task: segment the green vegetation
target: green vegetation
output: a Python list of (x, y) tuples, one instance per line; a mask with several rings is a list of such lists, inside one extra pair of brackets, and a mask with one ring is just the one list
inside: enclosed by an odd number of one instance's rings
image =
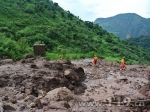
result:
[(119, 14), (113, 17), (105, 18), (98, 18), (93, 22), (99, 24), (101, 27), (109, 32), (113, 33), (114, 34), (118, 37), (123, 39), (131, 37), (136, 37), (141, 35), (145, 35), (149, 34), (150, 36), (150, 19), (143, 18), (140, 16), (134, 13), (127, 13), (123, 14)]
[(50, 59), (58, 59), (59, 55), (62, 55), (63, 59), (73, 59), (88, 58), (92, 58), (95, 53), (99, 58), (104, 58), (111, 61), (120, 61), (123, 56), (126, 57), (127, 63), (131, 64), (136, 63), (146, 64), (150, 64), (150, 53), (145, 52), (142, 48), (138, 48), (135, 46), (127, 42), (128, 41), (121, 40), (112, 34), (107, 32), (107, 31), (102, 29), (99, 25), (92, 22), (82, 20), (78, 17), (74, 16), (73, 14), (68, 11), (64, 11), (58, 4), (48, 0), (1, 0), (0, 3), (0, 46), (0, 59), (7, 58), (13, 58), (15, 61), (24, 57), (26, 53), (33, 53), (33, 44), (41, 42), (46, 45), (46, 57)]
[(127, 41), (132, 43), (133, 44), (137, 46), (141, 46), (142, 48), (146, 50), (150, 53), (150, 35), (146, 35), (148, 36), (143, 36), (131, 38), (127, 39)]

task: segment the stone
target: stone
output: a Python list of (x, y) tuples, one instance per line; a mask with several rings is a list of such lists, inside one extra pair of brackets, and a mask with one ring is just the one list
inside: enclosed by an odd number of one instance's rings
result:
[(72, 69), (68, 69), (64, 71), (64, 73), (65, 77), (71, 80), (73, 80), (78, 81), (79, 79), (78, 74)]

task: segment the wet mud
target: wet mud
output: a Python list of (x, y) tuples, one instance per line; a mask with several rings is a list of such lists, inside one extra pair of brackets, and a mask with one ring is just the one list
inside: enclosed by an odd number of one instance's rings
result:
[(51, 61), (44, 58), (36, 58), (32, 56), (27, 56), (26, 58), (16, 62), (14, 62), (10, 59), (2, 60), (0, 62), (0, 112), (146, 112), (150, 111), (150, 83), (149, 85), (150, 77), (150, 66), (134, 65), (127, 65), (127, 70), (121, 70), (120, 63), (114, 62), (109, 62), (105, 60), (99, 60), (96, 66), (93, 66), (92, 59), (71, 60), (61, 60)]

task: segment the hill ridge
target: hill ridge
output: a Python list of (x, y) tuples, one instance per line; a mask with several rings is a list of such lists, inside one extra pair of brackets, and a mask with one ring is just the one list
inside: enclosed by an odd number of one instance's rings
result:
[[(62, 55), (63, 59), (71, 59), (90, 58), (96, 55), (101, 58), (104, 58), (110, 61), (119, 61), (123, 56), (127, 58), (127, 63), (138, 63), (147, 64), (149, 63), (148, 59), (150, 59), (150, 55), (141, 48), (137, 48), (137, 47), (125, 41), (120, 39), (111, 33), (108, 32), (98, 25), (91, 22), (81, 20), (79, 17), (73, 15), (70, 11), (66, 11), (60, 7), (58, 3), (51, 2), (48, 0), (14, 0), (16, 1), (8, 0), (0, 0), (0, 11), (4, 13), (0, 13), (0, 38), (1, 36), (0, 43), (0, 59), (9, 58), (13, 58), (11, 59), (18, 60), (24, 58), (27, 53), (33, 53), (33, 45), (36, 43), (44, 43), (46, 46), (46, 57), (51, 60), (58, 59), (59, 55)], [(141, 55), (143, 58), (139, 58)]]
[(111, 17), (105, 18), (98, 18), (93, 22), (99, 24), (101, 27), (109, 32), (113, 33), (118, 37), (123, 39), (127, 38), (140, 36), (143, 35), (149, 35), (150, 33), (150, 19), (148, 18), (144, 18), (135, 13), (122, 13), (124, 14), (119, 14)]

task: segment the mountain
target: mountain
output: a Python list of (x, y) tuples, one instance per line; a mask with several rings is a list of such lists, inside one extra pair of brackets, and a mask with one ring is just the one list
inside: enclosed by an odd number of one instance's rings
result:
[(150, 35), (146, 36), (143, 36), (132, 38), (127, 39), (127, 41), (137, 46), (141, 46), (141, 47), (149, 52), (150, 52)]
[[(126, 57), (126, 62), (130, 64), (137, 63), (146, 64), (150, 64), (150, 53), (148, 53), (141, 48), (137, 48), (135, 45), (131, 44), (124, 40), (119, 39), (119, 38), (103, 29), (98, 25), (91, 22), (82, 20), (78, 17), (73, 15), (70, 11), (66, 11), (59, 6), (59, 4), (49, 0), (1, 0), (0, 3), (0, 59), (11, 58), (15, 60), (23, 59), (27, 53), (33, 53), (33, 45), (36, 43), (45, 43), (46, 47), (46, 58), (53, 59), (58, 59), (59, 55), (62, 55), (63, 59), (70, 59), (89, 58), (93, 58), (93, 55), (97, 55), (101, 59), (103, 58), (110, 61), (116, 61), (120, 62), (120, 60), (123, 56)], [(142, 56), (144, 58), (138, 58)]]
[(140, 16), (134, 13), (126, 13), (124, 14), (119, 14), (115, 16), (106, 18), (98, 18), (94, 21), (95, 25), (96, 23), (101, 26), (101, 27), (109, 32), (110, 32), (123, 39), (133, 37), (137, 37), (143, 35), (150, 35), (150, 19), (147, 19)]

